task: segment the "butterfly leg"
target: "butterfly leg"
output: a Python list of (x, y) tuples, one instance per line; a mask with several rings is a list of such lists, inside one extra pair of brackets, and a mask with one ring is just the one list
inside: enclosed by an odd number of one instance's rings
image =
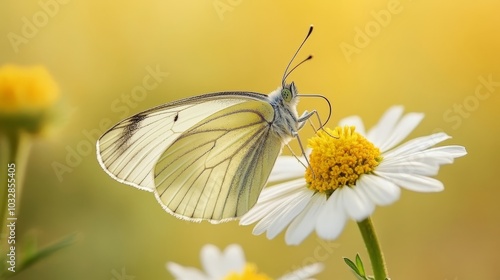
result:
[(306, 163), (307, 163), (307, 160), (306, 155), (304, 155), (298, 156), (293, 150), (288, 143), (284, 145), (288, 148), (288, 149), (293, 157), (297, 159), (297, 160), (303, 167), (307, 169), (308, 165), (308, 164), (305, 164), (299, 157), (304, 156), (305, 160), (306, 158)]
[[(294, 137), (297, 139), (299, 146), (301, 150), (302, 155), (300, 156), (303, 156), (306, 162), (307, 166), (295, 155), (287, 143), (287, 146), (292, 153), (293, 155), (306, 169), (311, 166), (306, 154), (305, 150), (299, 135), (298, 132), (293, 132)], [(311, 169), (311, 170), (313, 174), (313, 178), (315, 178), (316, 177), (313, 169)]]
[(309, 122), (309, 123), (316, 133), (317, 133), (318, 129), (316, 129), (316, 128), (310, 119), (314, 114), (316, 116), (318, 121), (320, 124), (320, 129), (323, 129), (324, 125), (322, 123), (319, 115), (317, 111), (315, 110), (314, 110), (310, 112), (305, 111), (298, 119), (299, 126), (299, 130), (305, 125), (306, 121)]
[(310, 112), (305, 111), (298, 119), (297, 121), (299, 122), (299, 130), (305, 125), (306, 121), (309, 122), (309, 123), (315, 132), (316, 133), (318, 132), (318, 128), (317, 130), (310, 119), (313, 116), (311, 115), (315, 115), (318, 121), (321, 125), (319, 129), (323, 130), (326, 134), (332, 137), (334, 137), (324, 129), (325, 124), (322, 123), (319, 114), (316, 110), (314, 110)]

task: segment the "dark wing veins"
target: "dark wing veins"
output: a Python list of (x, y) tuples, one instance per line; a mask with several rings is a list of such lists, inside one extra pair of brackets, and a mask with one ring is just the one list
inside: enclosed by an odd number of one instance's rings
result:
[(140, 113), (133, 116), (128, 119), (128, 122), (125, 127), (124, 127), (122, 136), (120, 137), (120, 141), (119, 145), (120, 149), (125, 150), (128, 148), (129, 141), (135, 133), (141, 126), (141, 122), (147, 117), (147, 115), (142, 113)]

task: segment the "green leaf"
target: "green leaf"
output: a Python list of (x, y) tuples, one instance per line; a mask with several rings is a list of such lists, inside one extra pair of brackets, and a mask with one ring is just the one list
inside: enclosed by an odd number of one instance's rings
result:
[(345, 263), (357, 274), (359, 274), (359, 271), (355, 263), (350, 260), (351, 259), (345, 258), (344, 259)]
[(34, 264), (45, 258), (66, 247), (75, 243), (76, 241), (77, 233), (66, 236), (50, 245), (40, 249), (33, 252), (32, 246), (29, 246), (28, 251), (31, 251), (24, 259), (20, 260), (20, 264), (17, 266), (15, 274), (9, 271), (5, 271), (1, 276), (8, 278), (13, 276), (28, 268)]
[(347, 258), (344, 258), (345, 263), (350, 267), (353, 272), (355, 276), (358, 280), (367, 280), (368, 278), (366, 277), (363, 264), (358, 254), (356, 256), (356, 263)]
[(359, 255), (360, 254), (356, 254), (356, 264), (359, 271), (359, 274), (365, 277), (366, 275), (366, 274), (363, 263)]

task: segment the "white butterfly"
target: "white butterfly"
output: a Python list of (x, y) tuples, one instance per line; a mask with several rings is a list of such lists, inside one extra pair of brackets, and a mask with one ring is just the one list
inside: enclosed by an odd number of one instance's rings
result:
[[(206, 220), (215, 223), (236, 219), (246, 213), (255, 204), (260, 193), (267, 181), (274, 164), (282, 149), (291, 139), (298, 136), (297, 132), (316, 111), (305, 112), (299, 117), (297, 113), (298, 93), (294, 83), (285, 84), (285, 79), (294, 68), (287, 73), (290, 61), (280, 87), (268, 95), (251, 92), (219, 92), (201, 95), (172, 102), (139, 113), (118, 123), (100, 137), (97, 143), (97, 158), (103, 169), (115, 180), (154, 193), (158, 201), (166, 211), (181, 219), (196, 221)], [(309, 32), (292, 59), (293, 59), (312, 31), (312, 25)]]

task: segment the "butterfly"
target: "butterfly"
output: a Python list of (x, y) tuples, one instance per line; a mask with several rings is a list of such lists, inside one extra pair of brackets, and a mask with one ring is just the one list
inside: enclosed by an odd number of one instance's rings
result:
[(313, 30), (312, 25), (307, 35), (292, 58), (285, 71), (281, 86), (268, 95), (254, 92), (216, 92), (188, 98), (164, 104), (137, 114), (121, 121), (102, 135), (96, 145), (98, 161), (104, 170), (115, 180), (154, 193), (158, 201), (166, 211), (178, 218), (198, 222), (205, 219), (213, 224), (236, 219), (246, 213), (256, 202), (269, 177), (274, 164), (282, 149), (293, 137), (298, 139), (298, 132), (310, 117), (315, 114), (319, 117), (316, 111), (306, 112), (299, 116), (296, 109), (299, 94), (293, 82), (286, 84), (285, 79), (299, 64), (313, 57), (311, 55), (289, 71), (291, 63)]

